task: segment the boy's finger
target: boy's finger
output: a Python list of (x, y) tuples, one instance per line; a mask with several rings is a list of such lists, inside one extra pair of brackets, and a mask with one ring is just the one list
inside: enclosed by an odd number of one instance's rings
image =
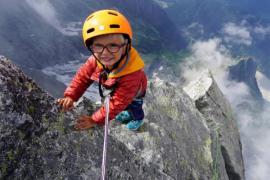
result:
[(57, 103), (62, 103), (63, 99), (64, 98), (59, 98), (58, 100), (57, 98)]
[(75, 129), (83, 129), (87, 126), (86, 125), (83, 121), (82, 123), (79, 123), (75, 125)]
[(57, 102), (57, 103), (59, 106), (63, 106), (63, 100), (61, 99), (60, 98)]
[(78, 125), (79, 124), (86, 122), (87, 124), (87, 119), (83, 118), (84, 117), (80, 117), (77, 121)]
[(63, 107), (64, 109), (68, 109), (69, 105), (69, 103), (66, 99), (63, 103)]

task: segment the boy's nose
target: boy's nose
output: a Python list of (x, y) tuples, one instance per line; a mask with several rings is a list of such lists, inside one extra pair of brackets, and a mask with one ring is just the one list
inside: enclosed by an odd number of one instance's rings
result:
[(102, 53), (103, 54), (111, 54), (109, 50), (108, 51), (107, 47), (104, 47), (104, 49)]

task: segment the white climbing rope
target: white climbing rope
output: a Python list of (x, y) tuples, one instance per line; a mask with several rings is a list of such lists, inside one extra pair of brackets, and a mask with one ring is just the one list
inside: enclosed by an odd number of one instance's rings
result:
[(109, 107), (110, 99), (110, 95), (108, 94), (105, 98), (105, 107), (106, 115), (105, 119), (104, 136), (103, 152), (102, 165), (102, 180), (105, 180), (106, 174), (106, 164), (107, 148), (108, 134), (109, 118)]

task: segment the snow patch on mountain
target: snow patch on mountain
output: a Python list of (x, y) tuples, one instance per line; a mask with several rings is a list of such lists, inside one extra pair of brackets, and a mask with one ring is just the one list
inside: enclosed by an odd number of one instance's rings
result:
[[(50, 66), (43, 69), (42, 70), (43, 73), (54, 77), (59, 81), (63, 83), (68, 86), (71, 81), (75, 75), (77, 71), (83, 63), (79, 60), (73, 60), (75, 61), (70, 61), (66, 64), (58, 64), (54, 66)], [(95, 102), (99, 103), (100, 101), (99, 95), (98, 88), (96, 84), (92, 84), (87, 90), (84, 94), (83, 96), (87, 97)]]

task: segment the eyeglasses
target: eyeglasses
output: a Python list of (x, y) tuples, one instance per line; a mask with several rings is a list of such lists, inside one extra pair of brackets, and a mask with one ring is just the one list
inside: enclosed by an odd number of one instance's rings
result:
[(95, 53), (101, 53), (103, 52), (105, 48), (111, 53), (117, 53), (122, 47), (126, 45), (126, 43), (120, 44), (111, 43), (106, 45), (98, 44), (94, 44), (90, 46), (90, 49)]

